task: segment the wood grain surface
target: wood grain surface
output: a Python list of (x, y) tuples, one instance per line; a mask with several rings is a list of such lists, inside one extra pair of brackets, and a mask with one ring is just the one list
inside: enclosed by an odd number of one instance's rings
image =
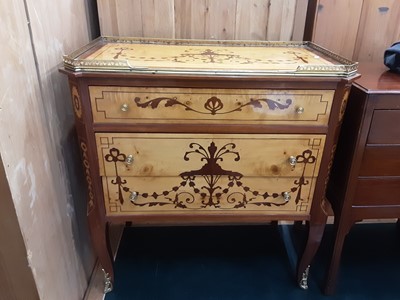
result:
[[(92, 107), (93, 118), (95, 123), (177, 123), (195, 122), (201, 124), (222, 124), (227, 122), (233, 124), (265, 124), (298, 125), (310, 125), (319, 126), (328, 124), (334, 90), (258, 90), (214, 89), (168, 88), (92, 86), (89, 88)], [(303, 113), (298, 113), (299, 108), (303, 108)]]
[(221, 40), (226, 39), (259, 40), (271, 39), (276, 40), (302, 40), (308, 1), (300, 0), (198, 0), (159, 0), (155, 1), (141, 0), (130, 1), (126, 0), (97, 0), (98, 5), (101, 33), (103, 35), (130, 36), (157, 37), (200, 39), (216, 39)]
[[(206, 160), (204, 154), (208, 154), (212, 142), (217, 149), (216, 154), (228, 151), (218, 163), (225, 169), (239, 172), (244, 176), (299, 177), (303, 174), (308, 177), (314, 177), (318, 174), (321, 157), (323, 151), (325, 139), (325, 135), (289, 135), (285, 134), (273, 135), (246, 135), (232, 134), (228, 135), (182, 134), (125, 134), (121, 133), (107, 134), (97, 133), (96, 137), (99, 157), (100, 176), (115, 176), (117, 171), (122, 176), (156, 177), (161, 176), (177, 176), (185, 171), (201, 169)], [(289, 157), (302, 155), (305, 150), (311, 150), (316, 162), (306, 165), (305, 171), (301, 162), (293, 168), (289, 163)], [(113, 149), (118, 149), (121, 154), (132, 155), (134, 160), (132, 164), (128, 165), (123, 161), (118, 161), (116, 165), (107, 161)], [(190, 155), (184, 154), (195, 151)]]

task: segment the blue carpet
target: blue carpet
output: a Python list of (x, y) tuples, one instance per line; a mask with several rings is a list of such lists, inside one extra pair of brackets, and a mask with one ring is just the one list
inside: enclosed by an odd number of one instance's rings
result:
[[(336, 294), (330, 297), (324, 296), (321, 291), (333, 238), (332, 226), (328, 226), (320, 249), (312, 266), (309, 282), (309, 290), (305, 291), (298, 288), (295, 281), (294, 258), (285, 243), (287, 228), (292, 233), (292, 226), (183, 227), (157, 228), (125, 228), (115, 264), (115, 282), (114, 291), (106, 295), (106, 300), (217, 300), (302, 299), (391, 299), (400, 299), (400, 231), (395, 224), (354, 225), (345, 244)], [(304, 235), (305, 231), (297, 234)]]

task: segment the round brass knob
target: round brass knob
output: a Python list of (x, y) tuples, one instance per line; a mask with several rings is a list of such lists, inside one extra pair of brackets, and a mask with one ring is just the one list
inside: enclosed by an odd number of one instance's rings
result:
[(123, 104), (122, 104), (120, 109), (122, 110), (120, 111), (127, 112), (129, 109), (129, 105), (125, 103)]
[(295, 156), (290, 156), (289, 159), (289, 164), (293, 167), (295, 167), (297, 163), (297, 160)]
[(129, 199), (131, 202), (135, 202), (136, 201), (138, 197), (138, 193), (135, 191), (131, 192), (131, 193), (129, 197)]
[(127, 165), (131, 165), (134, 161), (133, 155), (128, 155), (125, 160), (125, 164)]
[(281, 195), (283, 195), (283, 198), (285, 201), (286, 202), (290, 201), (291, 197), (290, 192), (285, 192)]
[(296, 109), (296, 113), (299, 114), (303, 114), (304, 112), (304, 108), (300, 106), (301, 107), (297, 107)]

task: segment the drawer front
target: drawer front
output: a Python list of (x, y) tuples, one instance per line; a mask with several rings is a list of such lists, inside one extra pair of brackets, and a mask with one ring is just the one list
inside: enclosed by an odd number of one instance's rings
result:
[(100, 175), (110, 177), (118, 176), (127, 177), (175, 177), (190, 173), (207, 174), (218, 176), (223, 175), (230, 176), (236, 174), (243, 176), (262, 177), (291, 177), (298, 178), (302, 176), (311, 177), (317, 176), (321, 160), (325, 139), (325, 135), (282, 135), (278, 134), (258, 135), (218, 134), (209, 135), (203, 134), (147, 134), (117, 133), (113, 134), (97, 133), (96, 137), (100, 170)]
[(190, 122), (198, 124), (226, 124), (227, 122), (237, 124), (268, 124), (311, 125), (328, 125), (329, 117), (334, 91), (330, 90), (255, 90), (221, 89), (168, 88), (89, 86), (94, 123), (184, 123)]
[(396, 146), (367, 146), (364, 151), (362, 162), (360, 170), (360, 176), (400, 176), (400, 145)]
[(400, 205), (400, 178), (390, 178), (368, 178), (358, 179), (357, 183), (356, 192), (353, 203), (353, 206), (387, 206)]
[[(230, 176), (193, 175), (180, 178), (172, 177), (128, 177), (121, 179), (103, 177), (103, 184), (106, 214), (110, 216), (144, 214), (154, 215), (159, 214), (179, 215), (190, 214), (249, 215), (253, 214), (278, 215), (286, 214), (295, 215), (309, 215), (316, 178), (303, 178), (299, 180), (292, 178), (270, 178)], [(289, 192), (290, 198), (285, 197), (285, 192)]]
[(373, 116), (367, 142), (369, 144), (400, 144), (400, 128), (399, 124), (400, 116), (400, 110), (375, 110)]

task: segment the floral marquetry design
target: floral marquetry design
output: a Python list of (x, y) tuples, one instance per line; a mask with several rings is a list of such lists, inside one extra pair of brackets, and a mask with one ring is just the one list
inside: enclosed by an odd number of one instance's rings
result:
[[(105, 156), (105, 161), (115, 165), (116, 178), (110, 183), (117, 186), (117, 202), (123, 205), (128, 195), (136, 194), (133, 200), (130, 195), (131, 205), (140, 207), (171, 206), (177, 209), (203, 209), (207, 208), (220, 209), (243, 209), (251, 207), (257, 207), (286, 206), (290, 199), (286, 197), (290, 193), (296, 193), (295, 202), (297, 206), (303, 203), (302, 188), (310, 183), (305, 177), (305, 170), (307, 165), (316, 163), (316, 159), (311, 150), (306, 150), (296, 157), (298, 166), (304, 166), (301, 176), (293, 181), (293, 185), (284, 190), (273, 191), (256, 189), (247, 184), (245, 176), (240, 172), (225, 169), (221, 164), (226, 160), (241, 161), (241, 155), (236, 149), (236, 143), (228, 143), (218, 147), (213, 141), (206, 147), (198, 143), (193, 142), (188, 145), (189, 150), (184, 153), (182, 159), (186, 161), (197, 159), (205, 163), (198, 169), (182, 172), (178, 175), (179, 180), (177, 184), (163, 191), (140, 191), (140, 186), (135, 187), (136, 191), (127, 185), (127, 180), (123, 179), (118, 173), (117, 163), (125, 161), (126, 155), (116, 148), (111, 148)], [(136, 196), (140, 197), (141, 201), (136, 201)]]
[(178, 100), (176, 97), (168, 98), (170, 97), (159, 97), (149, 100), (145, 102), (141, 102), (141, 98), (136, 96), (134, 100), (138, 108), (149, 108), (155, 109), (159, 107), (163, 102), (165, 107), (180, 106), (184, 107), (185, 110), (201, 114), (218, 115), (223, 114), (227, 114), (235, 112), (240, 112), (243, 108), (247, 106), (251, 106), (255, 108), (262, 108), (265, 103), (269, 110), (283, 110), (289, 108), (293, 102), (292, 99), (287, 99), (283, 101), (279, 99), (275, 100), (266, 98), (252, 99), (254, 98), (249, 99), (248, 102), (239, 105), (237, 108), (229, 110), (223, 110), (224, 104), (221, 99), (215, 96), (213, 96), (205, 101), (204, 106), (204, 111), (192, 108), (188, 104)]
[(87, 183), (88, 191), (87, 216), (88, 215), (89, 215), (94, 208), (95, 203), (94, 200), (93, 187), (92, 180), (90, 172), (90, 165), (88, 159), (88, 149), (86, 143), (82, 142), (81, 141), (80, 147), (82, 151), (83, 164), (85, 169), (85, 178)]
[(73, 107), (76, 117), (80, 119), (82, 118), (82, 107), (80, 98), (78, 90), (76, 86), (72, 86), (71, 94), (72, 96)]
[(127, 181), (123, 179), (118, 175), (117, 166), (117, 162), (124, 162), (126, 158), (126, 155), (121, 153), (118, 149), (114, 148), (113, 147), (105, 157), (106, 162), (113, 162), (115, 166), (115, 169), (117, 173), (116, 179), (111, 182), (113, 184), (118, 186), (118, 199), (121, 204), (125, 203), (124, 202), (124, 199), (122, 191), (129, 192), (129, 188), (124, 185), (128, 182)]

